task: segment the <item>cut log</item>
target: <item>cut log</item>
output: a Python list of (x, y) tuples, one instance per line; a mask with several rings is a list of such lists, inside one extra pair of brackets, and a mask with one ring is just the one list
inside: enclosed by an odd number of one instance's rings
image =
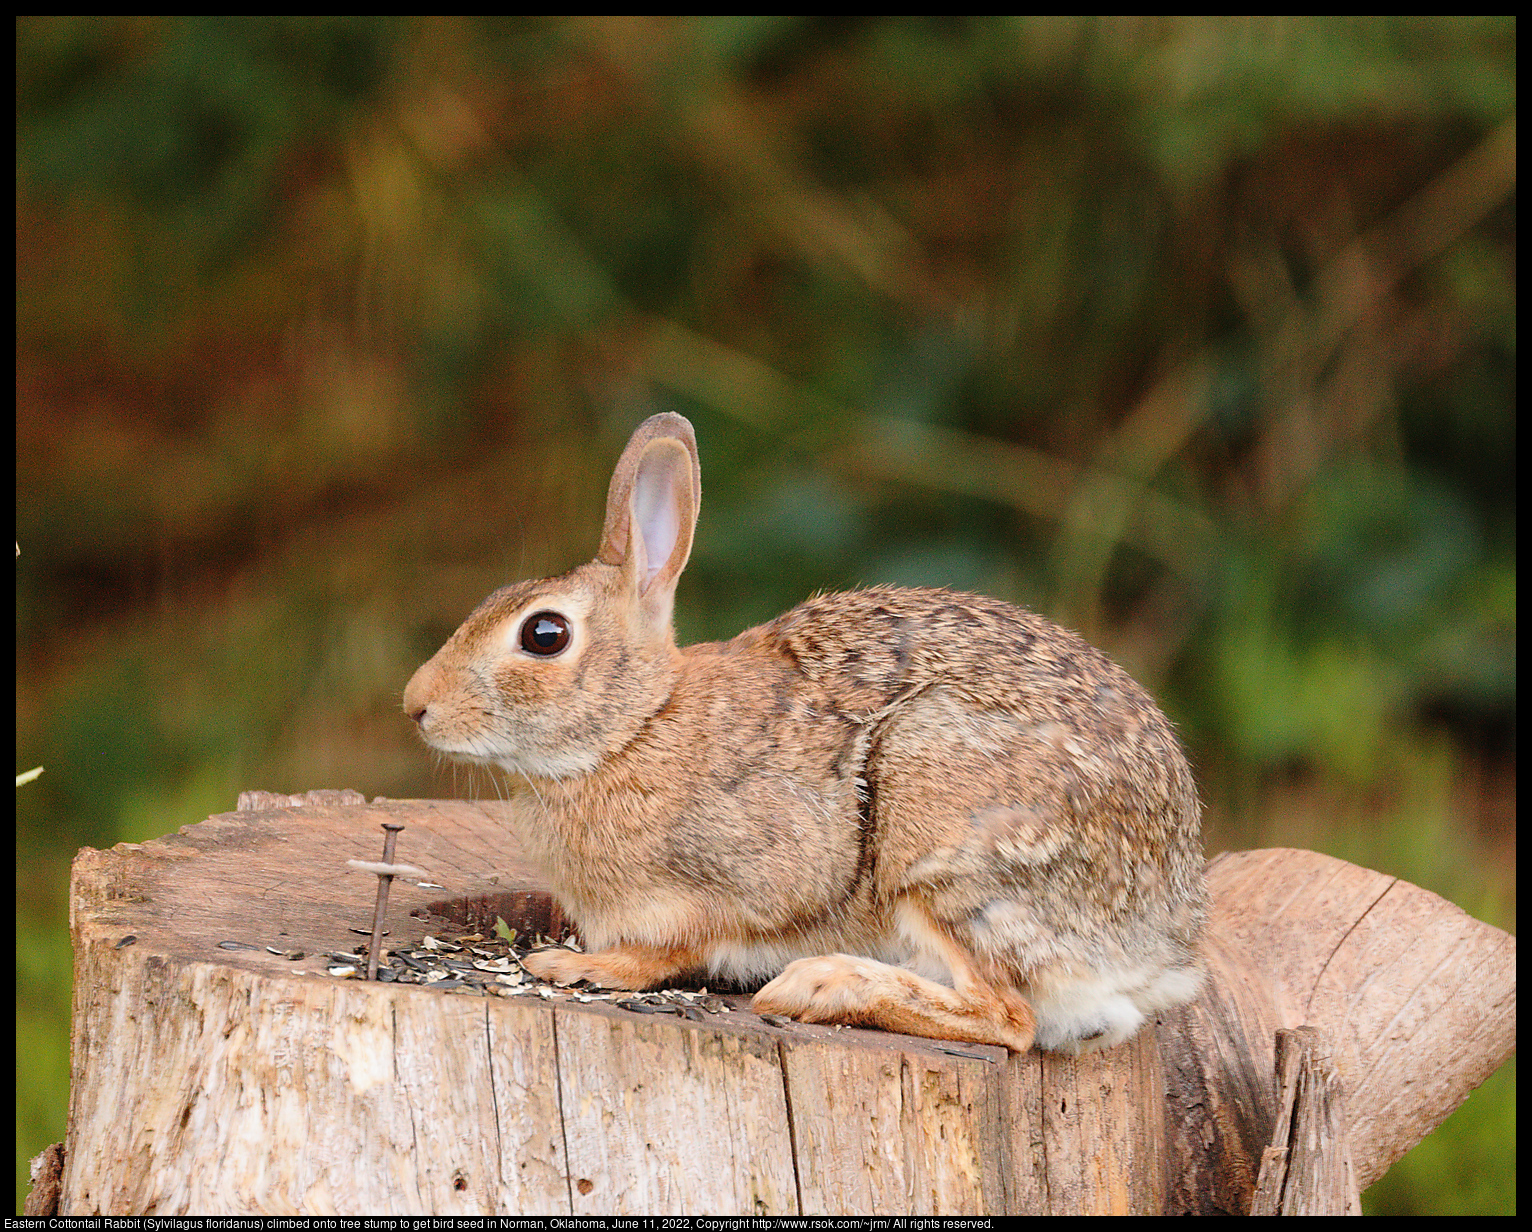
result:
[(1274, 1069), (1276, 1029), (1313, 1025), (1333, 1044), (1336, 1071), (1345, 1096), (1357, 1188), (1363, 1191), (1456, 1109), (1515, 1049), (1515, 939), (1418, 886), (1317, 853), (1286, 848), (1223, 854), (1208, 865), (1213, 907), (1207, 946), (1211, 978), (1202, 998), (1165, 1016), (1168, 1083), (1181, 1083), (1179, 1107), (1171, 1123), (1187, 1136), (1177, 1150), (1188, 1167), (1203, 1151), (1219, 1159), (1197, 1190), (1191, 1172), (1172, 1205), (1189, 1210), (1248, 1210), (1262, 1149), (1271, 1143), (1277, 1114)]
[(329, 954), (354, 952), (371, 922), (376, 880), (345, 865), (379, 857), (382, 821), (404, 825), (395, 859), (425, 869), (439, 888), (394, 880), (388, 911), (391, 948), (451, 928), (492, 930), (497, 915), (522, 933), (560, 934), (564, 922), (529, 869), (517, 859), (497, 805), (313, 795), (241, 797), (247, 807), (150, 843), (80, 852), (73, 870), (71, 921), (76, 955), (71, 1106), (58, 1208), (64, 1214), (681, 1214), (1248, 1213), (1264, 1155), (1284, 1124), (1275, 1073), (1275, 1032), (1312, 1023), (1331, 1040), (1355, 1185), (1365, 1186), (1463, 1100), (1514, 1048), (1514, 940), (1423, 890), (1311, 852), (1270, 851), (1221, 856), (1208, 869), (1214, 897), (1207, 992), (1122, 1047), (1077, 1059), (853, 1029), (761, 1021), (741, 995), (724, 998), (733, 1011), (697, 1021), (556, 996), (502, 996), (331, 977)]

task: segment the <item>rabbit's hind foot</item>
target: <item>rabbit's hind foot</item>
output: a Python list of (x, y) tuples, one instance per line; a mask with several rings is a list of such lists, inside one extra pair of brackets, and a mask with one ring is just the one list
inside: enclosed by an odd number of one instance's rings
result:
[(1015, 991), (970, 982), (961, 992), (933, 982), (907, 970), (863, 957), (838, 954), (796, 960), (754, 996), (751, 1007), (758, 1013), (778, 1013), (807, 1022), (865, 1026), (929, 1038), (1001, 1045), (1019, 1053), (1028, 1050), (1033, 1044), (1035, 1018), (1028, 1002)]

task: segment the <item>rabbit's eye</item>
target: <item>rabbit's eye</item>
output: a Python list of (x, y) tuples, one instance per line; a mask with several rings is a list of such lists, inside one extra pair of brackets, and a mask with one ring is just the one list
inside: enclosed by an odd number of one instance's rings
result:
[(520, 635), (521, 648), (531, 654), (543, 657), (550, 657), (559, 653), (567, 647), (571, 639), (570, 622), (560, 614), (550, 611), (541, 611), (529, 616), (522, 625)]

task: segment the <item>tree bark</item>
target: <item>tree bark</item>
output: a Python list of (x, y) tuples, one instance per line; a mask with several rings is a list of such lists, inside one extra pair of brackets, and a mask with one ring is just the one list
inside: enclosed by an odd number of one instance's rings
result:
[(1316, 1027), (1278, 1031), (1277, 1052), (1279, 1113), (1275, 1141), (1264, 1150), (1251, 1213), (1256, 1216), (1338, 1216), (1362, 1214), (1349, 1147), (1344, 1098), (1328, 1042)]
[[(1075, 1059), (844, 1028), (763, 1022), (734, 996), (731, 1012), (699, 1022), (555, 996), (492, 996), (330, 977), (326, 954), (353, 951), (370, 922), (376, 882), (344, 862), (378, 859), (382, 821), (404, 824), (395, 859), (424, 868), (439, 888), (395, 879), (388, 914), (391, 948), (454, 925), (489, 930), (498, 915), (523, 933), (558, 934), (563, 920), (512, 848), (497, 805), (444, 801), (363, 801), (352, 792), (278, 798), (248, 793), (242, 807), (152, 843), (80, 852), (73, 871), (71, 918), (76, 957), (71, 1108), (58, 1209), (67, 1214), (296, 1214), (1247, 1213), (1260, 1193), (1329, 1195), (1358, 1192), (1439, 1122), (1514, 1048), (1514, 940), (1417, 887), (1313, 853), (1281, 850), (1221, 855), (1208, 868), (1214, 898), (1206, 993), (1116, 1050)], [(1276, 1032), (1310, 1025), (1331, 1045), (1333, 1061), (1306, 1035), (1287, 1104), (1276, 1079)]]

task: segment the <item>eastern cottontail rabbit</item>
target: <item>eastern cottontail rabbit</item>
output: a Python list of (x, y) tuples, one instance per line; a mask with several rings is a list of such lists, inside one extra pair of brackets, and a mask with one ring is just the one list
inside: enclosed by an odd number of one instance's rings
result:
[(943, 590), (881, 587), (818, 597), (725, 643), (676, 648), (671, 621), (674, 590), (691, 548), (700, 499), (700, 471), (691, 423), (662, 413), (637, 428), (613, 474), (597, 559), (558, 577), (509, 585), (490, 595), (409, 682), (403, 702), (428, 745), (453, 757), (501, 767), (524, 780), (513, 810), (517, 837), (579, 929), (588, 951), (540, 950), (525, 965), (541, 978), (619, 988), (659, 987), (688, 972), (760, 983), (753, 1007), (811, 1021), (873, 1026), (930, 1037), (1074, 1052), (1126, 1040), (1152, 1012), (1193, 998), (1201, 980), (1197, 945), (1206, 910), (1197, 797), (1188, 765), (1166, 719), (1131, 677), (1071, 632), (1001, 601)]

